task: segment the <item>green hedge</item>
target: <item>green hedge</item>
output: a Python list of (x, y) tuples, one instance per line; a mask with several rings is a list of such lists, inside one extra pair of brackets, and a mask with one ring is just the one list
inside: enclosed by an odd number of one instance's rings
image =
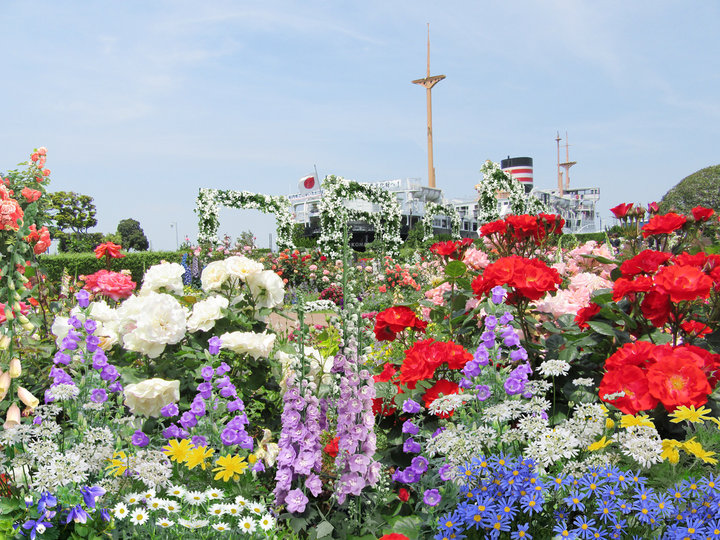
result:
[[(59, 282), (65, 268), (72, 277), (91, 274), (105, 267), (105, 260), (98, 260), (93, 253), (67, 253), (54, 255), (42, 255), (38, 257), (40, 265), (52, 281)], [(180, 263), (182, 258), (182, 252), (167, 251), (163, 252), (146, 252), (130, 252), (124, 258), (114, 259), (110, 270), (118, 271), (126, 269), (131, 271), (133, 280), (140, 286), (146, 269), (163, 261)]]

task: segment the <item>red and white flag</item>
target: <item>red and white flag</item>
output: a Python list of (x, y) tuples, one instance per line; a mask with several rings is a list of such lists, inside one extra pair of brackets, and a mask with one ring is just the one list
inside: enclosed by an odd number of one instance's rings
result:
[(319, 183), (316, 177), (313, 173), (312, 175), (308, 175), (301, 178), (298, 185), (300, 191), (310, 191), (319, 187)]

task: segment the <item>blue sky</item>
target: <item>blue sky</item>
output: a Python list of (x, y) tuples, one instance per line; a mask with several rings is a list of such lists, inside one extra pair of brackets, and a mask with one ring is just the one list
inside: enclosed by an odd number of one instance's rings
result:
[[(528, 155), (535, 161), (535, 186), (551, 188), (556, 184), (556, 132), (569, 133), (573, 187), (601, 187), (600, 216), (609, 220), (609, 208), (621, 202), (646, 203), (658, 199), (687, 174), (720, 162), (720, 42), (717, 38), (720, 4), (716, 2), (538, 0), (442, 2), (416, 1), (122, 1), (4, 1), (1, 5), (0, 171), (12, 168), (38, 146), (47, 146), (52, 191), (69, 190), (93, 196), (98, 210), (98, 231), (111, 232), (124, 217), (138, 219), (155, 249), (174, 249), (176, 221), (180, 237), (196, 235), (195, 199), (200, 186), (286, 195), (316, 163), (320, 175), (335, 174), (365, 182), (417, 176), (427, 181), (425, 92), (409, 82), (425, 75), (426, 22), (431, 24), (431, 72), (448, 76), (432, 90), (436, 181), (449, 197), (472, 197), (483, 160)], [(252, 230), (265, 247), (275, 220), (252, 210), (227, 210), (221, 214), (221, 234)]]

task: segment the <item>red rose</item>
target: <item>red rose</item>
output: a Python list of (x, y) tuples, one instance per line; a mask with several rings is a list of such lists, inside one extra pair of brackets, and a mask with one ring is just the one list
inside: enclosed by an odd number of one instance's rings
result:
[(482, 225), (480, 229), (480, 236), (489, 236), (496, 233), (501, 234), (505, 234), (507, 230), (507, 226), (504, 220), (499, 220)]
[(401, 501), (406, 502), (410, 499), (410, 494), (408, 490), (404, 488), (400, 488), (398, 491), (398, 497)]
[(693, 217), (695, 221), (706, 222), (711, 218), (714, 213), (713, 209), (700, 206), (696, 206), (691, 210)]
[(339, 437), (334, 437), (329, 443), (325, 445), (324, 449), (323, 449), (325, 453), (334, 458), (336, 457), (339, 451)]
[(666, 355), (671, 355), (683, 359), (688, 362), (692, 362), (704, 372), (712, 389), (715, 387), (720, 376), (720, 354), (715, 354), (694, 345), (683, 344), (674, 348), (667, 345)]
[(455, 241), (447, 241), (443, 242), (438, 242), (433, 244), (430, 248), (431, 252), (444, 257), (448, 257), (454, 253), (457, 247)]
[(686, 217), (672, 212), (667, 214), (654, 216), (642, 227), (644, 239), (652, 235), (665, 234), (669, 234), (683, 227), (687, 220)]
[(444, 357), (449, 369), (463, 369), (467, 362), (473, 359), (473, 355), (464, 349), (461, 345), (451, 342), (443, 342), (444, 349), (442, 353)]
[(543, 235), (548, 234), (562, 234), (562, 230), (565, 224), (565, 220), (559, 215), (542, 213), (537, 216), (538, 222), (538, 233)]
[(672, 257), (671, 253), (646, 249), (648, 250), (644, 250), (634, 257), (623, 262), (620, 267), (621, 272), (623, 277), (631, 278), (639, 274), (654, 274), (660, 266), (666, 262)]
[(515, 239), (520, 240), (536, 236), (538, 228), (538, 221), (536, 217), (528, 214), (521, 215), (508, 215), (505, 220), (507, 224)]
[[(440, 379), (431, 387), (426, 391), (422, 398), (427, 409), (429, 409), (431, 404), (440, 397), (459, 393), (459, 386), (457, 383), (443, 379)], [(454, 410), (448, 411), (450, 412), (438, 414), (438, 418), (448, 418), (454, 414)]]
[(632, 280), (625, 278), (618, 278), (613, 285), (613, 301), (617, 302), (628, 295), (640, 292), (649, 292), (653, 287), (653, 282), (651, 278), (645, 276), (641, 276)]
[(687, 252), (684, 252), (672, 258), (675, 265), (683, 265), (694, 266), (702, 270), (708, 260), (708, 256), (703, 252), (699, 252), (696, 254), (692, 255)]
[(427, 322), (419, 319), (415, 313), (407, 306), (394, 306), (377, 314), (374, 330), (377, 341), (395, 341), (397, 333), (409, 328), (422, 332), (424, 332), (427, 326)]
[[(605, 373), (598, 389), (600, 399), (613, 405), (625, 414), (635, 415), (640, 411), (653, 410), (658, 403), (658, 399), (650, 394), (648, 380), (644, 372), (638, 367), (634, 365), (624, 365), (616, 369), (613, 369)], [(617, 395), (622, 393), (625, 395)]]
[(605, 360), (605, 369), (612, 370), (628, 365), (633, 365), (644, 369), (656, 361), (654, 355), (658, 346), (652, 343), (644, 341), (638, 341), (630, 343), (626, 343)]
[(672, 306), (668, 295), (658, 290), (653, 290), (646, 294), (640, 306), (642, 314), (655, 326), (659, 328), (666, 324), (670, 316)]
[(562, 281), (557, 270), (549, 267), (542, 261), (538, 259), (525, 259), (519, 267), (512, 280), (508, 285), (514, 287), (519, 294), (531, 300), (538, 300), (543, 297), (547, 293), (557, 290), (557, 287)]
[(399, 379), (400, 383), (404, 384), (413, 389), (417, 381), (431, 379), (434, 375), (435, 370), (445, 361), (444, 354), (444, 344), (431, 339), (425, 339), (417, 342), (409, 349), (405, 353), (405, 358), (400, 368), (400, 374)]
[(580, 309), (577, 314), (575, 318), (575, 322), (579, 328), (584, 329), (590, 328), (586, 321), (590, 320), (601, 311), (601, 306), (595, 303), (591, 302), (589, 306)]
[(616, 218), (621, 219), (626, 217), (633, 206), (633, 203), (623, 203), (619, 205), (610, 209), (610, 211), (614, 214)]
[(656, 287), (662, 292), (670, 296), (671, 301), (675, 302), (686, 301), (692, 301), (699, 298), (706, 299), (709, 297), (710, 291), (713, 285), (712, 279), (696, 267), (692, 266), (681, 266), (675, 265), (662, 268), (656, 275), (654, 279)]
[(686, 334), (698, 337), (712, 333), (712, 329), (708, 326), (698, 321), (692, 320), (687, 320), (681, 323), (681, 328)]
[(648, 204), (648, 213), (653, 214), (657, 214), (659, 211), (659, 206), (657, 202), (652, 202)]
[(712, 390), (704, 373), (696, 364), (674, 355), (663, 358), (648, 369), (647, 377), (650, 393), (661, 402), (670, 413), (680, 406), (692, 406), (699, 407), (707, 402), (708, 396)]

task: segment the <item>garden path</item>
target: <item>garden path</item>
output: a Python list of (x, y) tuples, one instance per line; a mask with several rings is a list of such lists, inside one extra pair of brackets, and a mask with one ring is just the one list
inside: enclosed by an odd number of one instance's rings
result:
[[(276, 313), (271, 313), (269, 320), (270, 327), (277, 333), (286, 334), (288, 331), (297, 327), (297, 314), (294, 312), (285, 312), (280, 314)], [(305, 324), (326, 326), (328, 325), (326, 313), (310, 313), (305, 315)]]

